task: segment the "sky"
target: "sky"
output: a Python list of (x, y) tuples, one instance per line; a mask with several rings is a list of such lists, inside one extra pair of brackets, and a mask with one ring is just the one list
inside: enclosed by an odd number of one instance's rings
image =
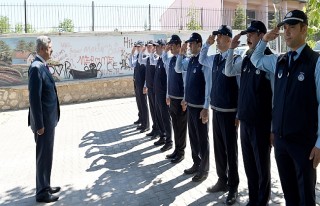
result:
[[(92, 0), (96, 3), (99, 3), (117, 5), (143, 5), (148, 4), (162, 6), (169, 6), (175, 1), (173, 0)], [(81, 3), (85, 4), (90, 3), (93, 1), (91, 0), (67, 0), (69, 1), (63, 0), (27, 0), (27, 3), (67, 3)], [(4, 4), (3, 3), (7, 4), (8, 2), (13, 3), (22, 3), (25, 1), (23, 0), (9, 0), (11, 1), (5, 0), (0, 0), (0, 4)]]

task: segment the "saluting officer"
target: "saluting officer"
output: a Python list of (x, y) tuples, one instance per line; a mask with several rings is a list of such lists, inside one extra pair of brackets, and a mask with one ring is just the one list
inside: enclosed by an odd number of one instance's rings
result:
[[(172, 163), (176, 163), (181, 162), (184, 158), (186, 143), (187, 121), (187, 112), (182, 110), (181, 103), (183, 99), (184, 95), (184, 88), (183, 75), (175, 71), (177, 56), (180, 50), (181, 46), (181, 38), (177, 35), (172, 35), (170, 40), (163, 53), (162, 58), (166, 70), (167, 76), (167, 100), (166, 98), (167, 103), (170, 107), (170, 114), (172, 119), (172, 123), (174, 134), (175, 146), (175, 150), (170, 154), (166, 156)], [(168, 55), (169, 49), (173, 56)]]
[[(139, 54), (138, 62), (142, 65), (146, 66), (145, 76), (146, 86), (144, 89), (144, 93), (148, 94), (149, 103), (149, 107), (153, 123), (151, 132), (147, 134), (147, 136), (151, 136), (151, 139), (153, 139), (160, 135), (159, 131), (158, 120), (156, 116), (155, 107), (155, 100), (154, 85), (155, 65), (151, 65), (150, 62), (150, 55), (152, 52), (154, 46), (153, 45), (153, 40), (149, 40), (146, 44), (146, 48), (144, 45), (142, 48)], [(147, 50), (148, 54), (147, 55), (143, 55), (146, 49), (147, 46)]]
[[(271, 147), (270, 143), (271, 127), (272, 93), (271, 82), (273, 75), (262, 71), (260, 67), (256, 67), (251, 63), (250, 58), (254, 49), (267, 30), (263, 22), (259, 21), (252, 21), (250, 25), (246, 30), (235, 36), (232, 40), (227, 59), (225, 69), (225, 75), (230, 76), (241, 75), (240, 80), (240, 87), (238, 99), (238, 107), (237, 114), (240, 121), (240, 133), (242, 150), (244, 166), (248, 182), (249, 197), (249, 201), (248, 205), (268, 205), (271, 189), (270, 176), (270, 155)], [(239, 44), (240, 35), (247, 34), (247, 43), (249, 47), (247, 54), (242, 61), (234, 63), (232, 57), (234, 50)], [(272, 53), (268, 47), (264, 52), (268, 55)]]
[(152, 65), (156, 65), (155, 72), (154, 81), (155, 103), (156, 111), (156, 115), (159, 120), (159, 122), (160, 138), (165, 139), (166, 139), (168, 143), (170, 139), (172, 143), (172, 126), (171, 119), (169, 111), (169, 107), (166, 103), (167, 83), (167, 76), (163, 61), (161, 56), (164, 50), (166, 44), (164, 40), (160, 39), (153, 43), (154, 44), (156, 52), (155, 53), (151, 53), (150, 58), (150, 62)]
[[(209, 110), (208, 112), (210, 94), (211, 78), (212, 74), (210, 68), (207, 67), (200, 64), (199, 59), (199, 55), (202, 45), (202, 38), (200, 34), (196, 33), (192, 33), (191, 37), (182, 46), (176, 64), (176, 72), (186, 72), (184, 101), (182, 101), (182, 105), (185, 110), (188, 105), (188, 126), (189, 136), (192, 153), (193, 165), (191, 168), (184, 170), (184, 174), (192, 174), (196, 173), (192, 180), (192, 181), (197, 182), (203, 181), (207, 178), (209, 169), (209, 149), (208, 126)], [(188, 42), (192, 56), (190, 58), (186, 57), (187, 45)]]
[[(282, 22), (274, 29), (265, 35), (257, 47), (251, 58), (252, 63), (256, 66), (261, 66), (265, 70), (275, 73), (274, 98), (273, 118), (272, 123), (273, 127), (275, 156), (286, 203), (286, 205), (294, 205), (307, 206), (316, 205), (315, 187), (316, 181), (316, 168), (320, 160), (320, 128), (319, 124), (320, 112), (319, 108), (320, 96), (320, 63), (319, 54), (312, 50), (306, 43), (306, 39), (308, 27), (308, 20), (307, 16), (303, 11), (297, 10), (293, 10), (286, 14)], [(273, 40), (279, 36), (279, 30), (282, 25), (284, 28), (284, 39), (291, 51), (279, 56), (262, 54), (266, 47), (267, 42)]]
[(135, 122), (133, 123), (138, 124), (142, 124), (136, 128), (142, 133), (145, 132), (149, 130), (149, 113), (148, 109), (146, 93), (144, 92), (145, 82), (145, 69), (146, 71), (145, 65), (141, 65), (138, 61), (139, 54), (143, 43), (142, 41), (138, 41), (134, 46), (131, 53), (129, 57), (129, 66), (134, 68), (134, 87), (137, 105), (138, 107), (138, 113), (139, 119)]
[[(212, 83), (210, 97), (211, 102), (210, 102), (213, 113), (212, 121), (213, 127), (214, 153), (215, 156), (216, 170), (218, 177), (217, 183), (213, 186), (209, 187), (207, 191), (213, 193), (223, 191), (229, 191), (226, 201), (227, 206), (235, 203), (237, 196), (237, 191), (239, 183), (238, 164), (238, 154), (237, 135), (238, 121), (236, 118), (238, 94), (238, 86), (236, 77), (228, 77), (223, 74), (228, 53), (227, 51), (230, 46), (232, 37), (232, 28), (226, 25), (222, 25), (217, 31), (213, 31), (212, 35), (210, 35), (206, 43), (203, 47), (200, 53), (199, 62), (203, 65), (212, 69)], [(217, 54), (208, 56), (209, 47), (215, 42), (215, 36), (217, 43), (217, 48), (221, 51)], [(233, 61), (239, 62), (242, 58), (238, 55), (229, 54), (233, 56)]]

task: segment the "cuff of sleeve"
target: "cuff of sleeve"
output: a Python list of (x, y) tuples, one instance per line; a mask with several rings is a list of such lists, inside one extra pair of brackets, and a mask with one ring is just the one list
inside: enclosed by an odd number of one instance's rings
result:
[(319, 150), (320, 148), (320, 137), (318, 135), (318, 138), (316, 142), (316, 145), (315, 145)]
[(203, 107), (204, 109), (208, 109), (209, 107), (209, 103), (210, 102), (206, 101)]

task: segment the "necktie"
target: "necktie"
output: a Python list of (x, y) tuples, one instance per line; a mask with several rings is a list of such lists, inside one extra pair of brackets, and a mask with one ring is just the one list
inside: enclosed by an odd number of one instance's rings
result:
[(176, 61), (176, 56), (173, 56), (170, 61), (170, 67), (173, 67), (174, 69)]
[(294, 62), (294, 56), (298, 54), (297, 53), (296, 51), (290, 51), (289, 53), (290, 57), (289, 68), (292, 68), (292, 66)]

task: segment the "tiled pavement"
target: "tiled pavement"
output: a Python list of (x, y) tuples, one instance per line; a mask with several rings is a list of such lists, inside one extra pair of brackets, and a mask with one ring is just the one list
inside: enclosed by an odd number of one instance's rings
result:
[[(170, 152), (162, 153), (145, 134), (140, 134), (132, 124), (137, 118), (135, 98), (126, 98), (88, 103), (62, 106), (61, 111), (62, 116), (56, 131), (56, 135), (52, 176), (52, 186), (61, 186), (60, 200), (50, 205), (133, 205), (174, 205), (178, 206), (189, 205), (195, 206), (210, 205), (224, 205), (226, 194), (221, 193), (215, 194), (206, 193), (206, 188), (214, 184), (217, 179), (213, 153), (211, 125), (210, 129), (210, 171), (208, 179), (199, 184), (191, 181), (191, 176), (183, 175), (183, 170), (192, 165), (189, 143), (186, 147), (186, 159), (178, 164), (171, 164), (164, 156)], [(34, 198), (35, 188), (35, 145), (31, 130), (27, 126), (27, 110), (0, 112), (0, 139), (1, 143), (0, 154), (0, 205), (42, 205), (36, 203)], [(283, 197), (272, 150), (272, 192), (270, 205), (284, 205)], [(246, 178), (243, 167), (241, 149), (239, 144), (239, 171), (240, 175), (239, 196), (236, 205), (245, 205), (248, 199)], [(316, 189), (318, 202), (320, 202), (320, 192)]]

